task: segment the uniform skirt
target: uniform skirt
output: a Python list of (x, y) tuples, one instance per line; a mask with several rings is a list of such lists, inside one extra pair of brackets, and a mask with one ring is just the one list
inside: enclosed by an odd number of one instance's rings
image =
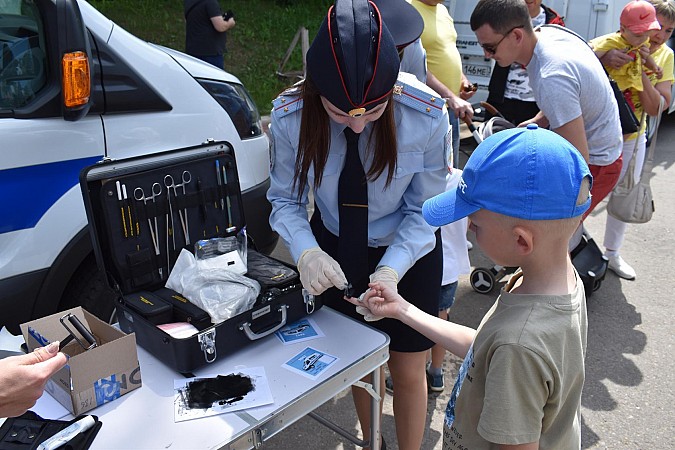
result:
[[(423, 311), (434, 316), (438, 314), (443, 258), (440, 231), (435, 233), (436, 245), (432, 251), (418, 260), (399, 282), (398, 287), (399, 294), (408, 301)], [(344, 292), (332, 287), (321, 295), (322, 302), (332, 308), (388, 334), (390, 338), (390, 350), (401, 352), (417, 352), (427, 350), (433, 346), (434, 342), (398, 320), (386, 318), (372, 322), (365, 322), (363, 316), (355, 311), (355, 306), (343, 299)], [(337, 260), (338, 248), (338, 237), (334, 235), (325, 228), (321, 220), (312, 220), (312, 228), (321, 249)], [(373, 273), (378, 263), (386, 251), (387, 247), (368, 248), (369, 273)], [(348, 280), (354, 288), (354, 296), (361, 295), (368, 287), (368, 276), (361, 280)]]

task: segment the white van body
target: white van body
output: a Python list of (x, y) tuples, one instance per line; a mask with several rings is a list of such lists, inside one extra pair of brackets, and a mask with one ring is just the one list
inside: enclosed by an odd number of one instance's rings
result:
[[(620, 13), (629, 0), (544, 0), (543, 4), (551, 8), (564, 18), (566, 26), (588, 40), (618, 30)], [(479, 0), (446, 0), (444, 3), (448, 9), (454, 21), (457, 34), (457, 46), (462, 56), (464, 72), (472, 83), (478, 83), (478, 91), (471, 100), (474, 105), (487, 99), (489, 79), (495, 62), (491, 59), (485, 57), (482, 49), (478, 44), (476, 37), (470, 26), (470, 16)], [(672, 112), (675, 107), (673, 102), (669, 111)]]
[[(25, 0), (13, 2), (22, 9), (16, 20), (23, 20), (29, 15), (40, 15), (35, 39), (36, 26), (21, 25), (31, 32), (10, 29), (6, 13), (0, 22), (0, 95), (11, 91), (14, 74), (25, 71), (17, 65), (10, 67), (12, 53), (12, 48), (18, 48), (21, 33), (32, 35), (31, 45), (47, 62), (46, 70), (39, 75), (43, 85), (24, 106), (14, 108), (0, 97), (0, 191), (0, 324), (14, 327), (18, 324), (78, 303), (99, 316), (110, 315), (113, 304), (105, 305), (99, 296), (105, 289), (101, 280), (94, 280), (96, 271), (79, 182), (79, 170), (104, 158), (119, 159), (198, 145), (210, 139), (229, 142), (234, 146), (249, 233), (262, 251), (272, 250), (278, 238), (268, 225), (270, 206), (265, 197), (269, 182), (269, 142), (262, 128), (256, 107), (238, 79), (224, 71), (182, 53), (142, 41), (115, 24), (83, 0)], [(53, 40), (60, 39), (55, 10), (60, 1), (73, 12), (78, 8), (91, 46), (92, 90), (93, 105), (85, 116), (75, 121), (64, 120), (64, 115), (40, 104), (42, 98), (59, 97), (58, 67), (54, 67)], [(236, 97), (234, 105), (244, 107), (234, 119), (206, 88)], [(244, 130), (235, 126), (243, 118), (250, 119)]]

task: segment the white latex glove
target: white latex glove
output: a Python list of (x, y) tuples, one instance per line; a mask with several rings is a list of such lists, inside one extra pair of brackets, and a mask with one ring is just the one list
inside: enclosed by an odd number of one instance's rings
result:
[(348, 283), (339, 263), (318, 247), (313, 247), (303, 252), (300, 257), (297, 265), (303, 287), (312, 295), (319, 295), (331, 287), (335, 286), (339, 289), (345, 289)]
[(379, 266), (373, 274), (371, 274), (369, 278), (371, 283), (375, 282), (379, 282), (383, 283), (387, 285), (392, 289), (397, 292), (397, 286), (399, 279), (398, 274), (395, 270), (388, 266)]
[[(370, 275), (370, 282), (375, 282), (377, 281), (386, 284), (397, 292), (398, 275), (396, 271), (390, 267), (386, 266), (379, 266), (373, 274)], [(356, 306), (356, 312), (363, 315), (366, 322), (371, 322), (380, 320), (384, 317), (375, 315), (365, 306)], [(365, 292), (358, 298), (361, 300), (365, 294)]]
[(364, 306), (357, 306), (356, 308), (356, 312), (364, 316), (364, 320), (368, 322), (371, 322), (380, 320), (384, 317), (373, 315), (368, 308)]

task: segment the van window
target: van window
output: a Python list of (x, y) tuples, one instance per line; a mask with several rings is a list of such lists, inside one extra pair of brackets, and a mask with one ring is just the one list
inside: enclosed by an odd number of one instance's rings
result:
[(43, 24), (38, 9), (32, 0), (0, 0), (0, 109), (8, 109), (19, 108), (28, 104), (45, 85), (47, 81), (47, 65)]
[(244, 87), (240, 85), (220, 82), (213, 80), (198, 80), (199, 82), (227, 112), (231, 119), (239, 135), (242, 140), (260, 136), (263, 132), (259, 113), (252, 99)]

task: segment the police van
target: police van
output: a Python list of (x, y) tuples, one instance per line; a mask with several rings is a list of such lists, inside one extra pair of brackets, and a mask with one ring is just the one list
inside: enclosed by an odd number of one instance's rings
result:
[[(453, 19), (457, 33), (457, 46), (462, 58), (463, 70), (469, 80), (478, 85), (478, 90), (471, 100), (475, 105), (487, 99), (489, 81), (495, 63), (492, 59), (486, 58), (470, 26), (470, 18), (478, 0), (446, 0), (444, 3)], [(629, 0), (544, 0), (543, 3), (554, 10), (564, 19), (566, 27), (576, 32), (587, 40), (618, 30), (620, 13)], [(671, 105), (669, 112), (675, 109), (675, 100)]]
[(241, 82), (231, 74), (176, 51), (142, 41), (108, 19), (83, 0), (0, 0), (0, 324), (16, 332), (20, 323), (80, 304), (104, 320), (112, 317), (114, 303), (106, 295), (106, 285), (95, 264), (79, 182), (80, 169), (103, 159), (120, 159), (197, 145), (209, 140), (230, 142), (235, 150), (248, 231), (259, 250), (270, 252), (278, 239), (267, 223), (271, 207), (265, 197), (269, 184), (269, 142), (262, 128), (259, 112)]

